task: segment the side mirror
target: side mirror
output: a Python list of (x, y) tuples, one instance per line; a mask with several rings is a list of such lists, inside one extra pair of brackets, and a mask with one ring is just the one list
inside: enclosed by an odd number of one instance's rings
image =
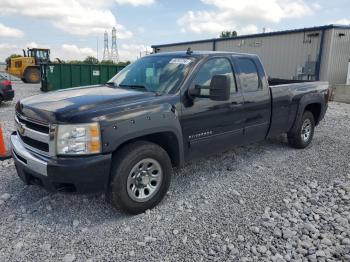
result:
[(230, 96), (230, 80), (227, 76), (223, 75), (216, 75), (212, 77), (210, 84), (209, 93), (209, 97), (211, 100), (218, 101), (225, 101), (229, 100)]
[[(210, 85), (211, 86), (200, 86), (196, 85), (191, 87), (188, 91), (188, 95), (192, 98), (196, 97), (203, 98), (208, 98), (215, 101), (225, 101), (229, 100), (230, 96), (230, 80), (227, 76), (223, 75), (214, 75), (211, 80)], [(208, 95), (204, 95), (200, 92), (204, 90), (209, 90)]]

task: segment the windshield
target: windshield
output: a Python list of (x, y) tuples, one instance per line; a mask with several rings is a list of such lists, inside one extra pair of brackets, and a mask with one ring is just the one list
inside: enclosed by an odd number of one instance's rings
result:
[(164, 94), (175, 92), (182, 81), (187, 73), (191, 63), (193, 62), (193, 58), (189, 57), (183, 58), (176, 58), (168, 56), (148, 56), (140, 59), (131, 64), (126, 67), (108, 82), (114, 84), (114, 86), (122, 88), (130, 88), (141, 89), (145, 91), (149, 91)]

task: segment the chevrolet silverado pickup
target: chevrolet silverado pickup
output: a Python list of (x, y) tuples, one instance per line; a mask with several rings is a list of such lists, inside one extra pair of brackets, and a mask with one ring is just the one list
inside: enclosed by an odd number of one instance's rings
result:
[(290, 145), (296, 148), (306, 148), (314, 136), (314, 129), (324, 117), (330, 93), (328, 83), (320, 82), (274, 79), (268, 79), (257, 55), (222, 52), (189, 52), (160, 53), (143, 57), (126, 67), (106, 84), (68, 89), (37, 95), (17, 102), (15, 118), (16, 129), (11, 136), (12, 152), (19, 177), (27, 184), (36, 184), (50, 191), (85, 193), (104, 193), (112, 205), (128, 213), (137, 214), (154, 207), (163, 199), (169, 187), (173, 167), (182, 167), (185, 161), (223, 151), (238, 146), (286, 133)]

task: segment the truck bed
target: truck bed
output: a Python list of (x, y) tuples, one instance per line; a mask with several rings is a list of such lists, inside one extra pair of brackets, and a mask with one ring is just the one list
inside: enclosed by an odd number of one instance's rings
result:
[(271, 106), (272, 110), (270, 130), (268, 135), (271, 136), (287, 132), (291, 129), (296, 119), (298, 107), (303, 105), (303, 100), (307, 99), (320, 98), (325, 98), (322, 94), (326, 94), (329, 86), (328, 82), (312, 81), (289, 80), (277, 79), (269, 79), (270, 88), (271, 92)]

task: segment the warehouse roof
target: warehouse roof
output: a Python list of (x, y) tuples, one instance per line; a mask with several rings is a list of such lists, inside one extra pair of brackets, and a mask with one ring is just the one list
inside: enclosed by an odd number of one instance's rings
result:
[(225, 38), (215, 38), (200, 40), (184, 42), (173, 43), (169, 44), (153, 45), (150, 47), (155, 48), (171, 46), (181, 45), (185, 44), (189, 44), (204, 43), (212, 41), (222, 41), (236, 39), (243, 39), (259, 37), (263, 37), (279, 35), (295, 33), (304, 32), (316, 31), (328, 29), (350, 29), (350, 26), (330, 24), (330, 25), (321, 26), (297, 29), (289, 30), (278, 31), (266, 33), (253, 34), (247, 35), (243, 35), (235, 37)]

